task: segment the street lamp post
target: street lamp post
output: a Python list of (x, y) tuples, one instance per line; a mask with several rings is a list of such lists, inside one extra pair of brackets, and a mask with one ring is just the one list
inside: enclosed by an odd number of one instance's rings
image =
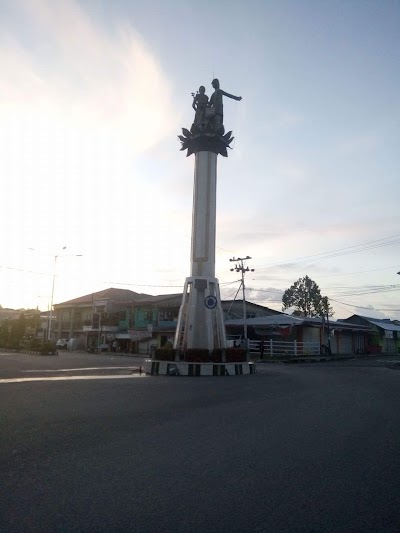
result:
[[(68, 247), (64, 246), (60, 252), (54, 256), (54, 269), (53, 273), (52, 286), (51, 299), (49, 316), (48, 329), (48, 341), (51, 341), (52, 325), (53, 311), (54, 295), (55, 285), (56, 273), (57, 261), (60, 254), (63, 251)], [(82, 257), (82, 254), (73, 254), (73, 256), (78, 257)]]
[[(48, 341), (52, 340), (51, 339), (52, 325), (52, 314), (53, 308), (54, 294), (55, 284), (56, 272), (57, 260), (60, 252), (54, 256), (54, 269), (53, 273), (52, 286), (51, 299), (49, 316), (48, 329)], [(66, 246), (62, 247), (62, 251), (66, 249)]]
[[(63, 251), (68, 247), (64, 246), (54, 257), (54, 267), (52, 279), (52, 284), (51, 299), (48, 319), (47, 340), (50, 341), (51, 339), (52, 328), (53, 308), (54, 300), (55, 282), (56, 276), (57, 262), (58, 258)], [(72, 256), (78, 257), (82, 257), (82, 254), (72, 254)], [(35, 248), (30, 247), (29, 250), (36, 251)], [(44, 340), (44, 334), (43, 337)]]

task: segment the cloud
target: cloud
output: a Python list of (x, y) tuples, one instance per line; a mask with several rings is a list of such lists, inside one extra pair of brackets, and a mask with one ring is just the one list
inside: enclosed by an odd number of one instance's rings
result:
[[(151, 247), (150, 234), (155, 223), (148, 206), (162, 216), (167, 210), (165, 199), (154, 194), (154, 184), (148, 182), (139, 164), (140, 156), (178, 128), (179, 116), (174, 112), (172, 85), (150, 48), (139, 34), (125, 21), (109, 20), (106, 29), (75, 0), (15, 0), (0, 25), (0, 173), (4, 183), (0, 224), (9, 229), (3, 236), (2, 257), (14, 250), (11, 265), (20, 264), (22, 251), (30, 247), (52, 255), (65, 245), (89, 257), (103, 258), (98, 276), (102, 279), (105, 267), (115, 256), (109, 248), (117, 249), (133, 265), (138, 264), (131, 257), (135, 245), (147, 252)], [(139, 224), (141, 230), (134, 233), (135, 241), (127, 254), (126, 239)], [(132, 266), (132, 277), (141, 274), (140, 267)], [(88, 267), (89, 277), (93, 278), (93, 268)], [(3, 297), (8, 298), (5, 286)]]
[(130, 146), (133, 153), (142, 151), (160, 140), (174, 126), (171, 105), (171, 85), (141, 37), (127, 24), (117, 24), (113, 32), (107, 32), (93, 21), (74, 1), (62, 1), (38, 0), (34, 2), (22, 2), (23, 13), (34, 29), (36, 47), (31, 51), (22, 35), (18, 38), (9, 34), (3, 39), (0, 55), (0, 86), (2, 94), (2, 114), (22, 123), (16, 125), (21, 133), (23, 124), (27, 133), (33, 127), (47, 129), (48, 137), (53, 133), (60, 135), (62, 128), (80, 129), (87, 138), (96, 129), (95, 138), (116, 144), (121, 142)]
[(281, 176), (292, 179), (292, 182), (303, 183), (307, 181), (307, 178), (311, 178), (309, 171), (304, 167), (306, 166), (290, 161), (282, 161), (277, 164), (277, 173)]
[[(8, 183), (1, 219), (14, 218), (13, 207), (19, 205), (20, 216), (12, 228), (16, 237), (30, 242), (39, 235), (45, 235), (45, 240), (50, 240), (53, 233), (68, 235), (81, 232), (82, 218), (86, 215), (93, 220), (110, 201), (110, 192), (130, 190), (131, 195), (147, 197), (149, 188), (138, 170), (134, 174), (133, 159), (177, 129), (178, 120), (173, 111), (171, 83), (163, 72), (157, 59), (138, 33), (126, 23), (116, 22), (106, 30), (84, 11), (75, 0), (50, 0), (21, 1), (16, 1), (19, 11), (10, 28), (3, 19), (1, 30), (0, 72), (0, 173)], [(49, 217), (53, 218), (57, 210), (58, 228), (49, 228)], [(138, 214), (143, 213), (144, 205), (142, 201), (137, 207)]]
[(371, 131), (367, 131), (340, 141), (338, 147), (340, 152), (344, 154), (349, 155), (360, 153), (370, 152), (376, 148), (380, 145), (380, 139), (376, 133)]
[(258, 300), (276, 302), (281, 302), (283, 295), (285, 291), (281, 289), (274, 287), (263, 287), (255, 289), (255, 288), (250, 287), (246, 289), (250, 294), (250, 298), (254, 300), (254, 299)]
[(304, 116), (298, 113), (291, 112), (287, 110), (282, 110), (278, 115), (275, 120), (276, 126), (282, 128), (286, 129), (287, 128), (291, 128), (299, 125), (304, 122)]
[(263, 115), (264, 124), (262, 128), (266, 131), (289, 130), (301, 125), (306, 121), (304, 115), (298, 112), (287, 109), (283, 109), (269, 108)]
[(371, 305), (367, 305), (363, 308), (357, 307), (354, 308), (354, 314), (356, 314), (364, 316), (371, 318), (384, 319), (393, 318), (393, 315), (389, 316), (385, 313), (381, 311), (377, 310)]

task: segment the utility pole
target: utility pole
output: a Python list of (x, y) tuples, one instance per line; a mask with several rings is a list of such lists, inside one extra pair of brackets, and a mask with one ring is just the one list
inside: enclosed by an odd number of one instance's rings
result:
[(246, 308), (245, 285), (245, 272), (254, 272), (254, 269), (249, 269), (249, 267), (245, 267), (244, 262), (251, 259), (250, 255), (243, 258), (238, 257), (238, 258), (232, 257), (229, 262), (236, 262), (235, 267), (230, 269), (232, 271), (241, 272), (241, 283), (243, 298), (242, 296), (243, 308), (243, 317), (244, 333), (244, 337), (246, 348), (248, 343), (247, 338), (247, 315)]
[[(51, 341), (52, 327), (53, 310), (54, 294), (55, 284), (56, 274), (57, 260), (61, 252), (60, 252), (54, 256), (54, 269), (52, 281), (52, 287), (51, 298), (50, 309), (48, 325), (48, 341)], [(62, 251), (66, 249), (66, 246), (62, 247)]]

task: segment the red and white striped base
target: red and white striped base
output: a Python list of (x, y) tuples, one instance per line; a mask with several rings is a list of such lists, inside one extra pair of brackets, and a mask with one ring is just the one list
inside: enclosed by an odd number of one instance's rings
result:
[(147, 359), (144, 363), (144, 367), (145, 373), (149, 375), (184, 376), (224, 376), (247, 375), (256, 373), (256, 366), (254, 362), (228, 363), (197, 363), (166, 361), (162, 361)]

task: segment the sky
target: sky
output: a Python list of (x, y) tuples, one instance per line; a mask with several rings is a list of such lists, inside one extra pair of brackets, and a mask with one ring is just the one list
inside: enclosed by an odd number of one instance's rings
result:
[(235, 139), (228, 158), (218, 158), (216, 273), (224, 300), (234, 298), (240, 286), (230, 258), (251, 256), (246, 264), (255, 271), (245, 274), (246, 299), (281, 311), (281, 294), (297, 280), (308, 274), (331, 301), (336, 319), (358, 314), (380, 318), (400, 319), (400, 132), (400, 2), (396, 0), (373, 1), (253, 0), (228, 1), (156, 0), (0, 0), (0, 169), (1, 183), (0, 226), (0, 306), (49, 309), (54, 281), (54, 304), (111, 287), (130, 289), (139, 293), (162, 294), (182, 292), (185, 277), (189, 276), (194, 157), (185, 158), (177, 138), (183, 126), (189, 129), (194, 117), (191, 94), (202, 84), (210, 97), (212, 79), (218, 76), (223, 90), (242, 97), (240, 102), (224, 99), (225, 130), (233, 130)]

